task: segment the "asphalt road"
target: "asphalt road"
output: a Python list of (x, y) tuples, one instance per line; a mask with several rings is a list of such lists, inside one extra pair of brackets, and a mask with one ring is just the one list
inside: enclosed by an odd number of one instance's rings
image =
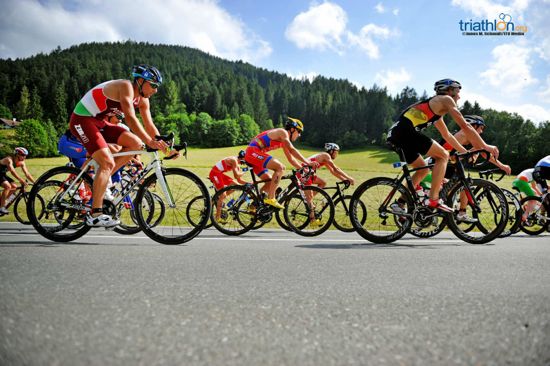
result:
[(520, 235), (479, 246), (464, 243), (447, 233), (427, 240), (406, 237), (393, 245), (368, 245), (357, 235), (330, 231), (317, 238), (304, 238), (278, 230), (262, 230), (233, 239), (209, 229), (184, 246), (162, 246), (141, 235), (124, 236), (98, 229), (72, 244), (50, 243), (22, 225), (2, 223), (0, 227), (0, 365), (550, 365), (550, 236), (529, 237)]

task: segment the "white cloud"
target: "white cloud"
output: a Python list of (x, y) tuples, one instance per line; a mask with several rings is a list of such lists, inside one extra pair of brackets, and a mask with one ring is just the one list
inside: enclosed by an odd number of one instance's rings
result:
[(497, 87), (502, 95), (513, 96), (528, 86), (538, 82), (531, 74), (531, 67), (529, 63), (529, 58), (531, 51), (529, 48), (510, 43), (500, 45), (495, 47), (492, 52), (494, 62), (490, 65), (489, 69), (480, 74), (482, 81), (494, 87)]
[(379, 47), (375, 40), (380, 39), (386, 39), (398, 34), (398, 31), (392, 31), (388, 28), (372, 24), (367, 24), (356, 34), (347, 29), (347, 14), (339, 5), (328, 2), (320, 4), (313, 3), (308, 10), (297, 15), (287, 28), (285, 34), (286, 38), (295, 44), (298, 48), (303, 49), (308, 48), (313, 49), (324, 50), (329, 49), (338, 53), (342, 54), (346, 48), (352, 47), (356, 47), (365, 52), (370, 58), (374, 59), (379, 58), (380, 54)]
[(402, 66), (398, 71), (390, 70), (386, 70), (382, 72), (375, 75), (375, 82), (381, 86), (385, 86), (391, 94), (395, 94), (401, 91), (405, 87), (407, 82), (411, 80), (411, 76)]
[(286, 75), (294, 79), (299, 80), (308, 80), (311, 82), (317, 78), (320, 74), (319, 73), (314, 71), (309, 71), (311, 72), (303, 73), (300, 72), (296, 74), (290, 73), (286, 73)]
[(376, 59), (380, 57), (379, 47), (377, 43), (375, 42), (375, 38), (380, 39), (386, 39), (390, 37), (392, 33), (389, 29), (385, 27), (381, 27), (374, 24), (369, 24), (365, 26), (361, 29), (358, 35), (348, 32), (348, 37), (350, 44), (358, 47), (362, 50), (366, 52), (368, 56), (372, 59)]
[(398, 16), (399, 14), (399, 10), (400, 12), (399, 8), (394, 8), (396, 9), (393, 9), (392, 13), (394, 14), (392, 15)]
[(153, 2), (144, 0), (127, 0), (109, 1), (105, 0), (83, 1), (50, 1), (42, 3), (30, 0), (4, 0), (2, 9), (4, 14), (0, 27), (2, 35), (0, 42), (0, 57), (26, 57), (39, 52), (48, 52), (58, 46), (65, 47), (84, 42), (99, 41), (121, 41), (129, 39), (137, 41), (181, 45), (194, 47), (218, 56), (233, 59), (241, 59), (252, 62), (268, 56), (272, 51), (269, 44), (250, 31), (242, 21), (234, 17), (225, 10), (214, 0), (158, 0)]
[(527, 103), (513, 105), (511, 104), (498, 102), (481, 94), (473, 93), (463, 90), (461, 93), (461, 101), (467, 100), (471, 102), (477, 101), (481, 107), (485, 109), (490, 108), (500, 111), (506, 111), (512, 113), (517, 113), (525, 119), (529, 119), (535, 123), (539, 123), (545, 121), (550, 121), (550, 109), (535, 104)]
[(308, 10), (297, 15), (286, 29), (285, 34), (286, 38), (295, 44), (298, 48), (302, 49), (307, 48), (324, 50), (328, 48), (338, 52), (342, 45), (341, 38), (345, 31), (347, 20), (347, 15), (343, 9), (339, 6), (330, 2), (326, 2), (319, 5), (312, 4)]
[(386, 12), (386, 10), (383, 5), (382, 3), (379, 3), (374, 7), (377, 12), (381, 14)]

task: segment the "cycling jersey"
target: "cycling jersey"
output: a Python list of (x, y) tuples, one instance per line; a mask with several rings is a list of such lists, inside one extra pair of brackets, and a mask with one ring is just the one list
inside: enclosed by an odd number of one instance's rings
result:
[(252, 139), (245, 152), (245, 160), (252, 168), (254, 172), (258, 177), (268, 172), (267, 165), (272, 158), (267, 152), (276, 149), (281, 148), (284, 142), (272, 140), (267, 134), (275, 129), (262, 132), (253, 139)]
[[(98, 119), (103, 119), (107, 114), (111, 113), (115, 110), (122, 110), (120, 102), (108, 98), (103, 91), (106, 85), (113, 81), (113, 80), (102, 83), (89, 90), (77, 104), (73, 112), (75, 114), (79, 116), (90, 117), (95, 117)], [(141, 97), (136, 97), (133, 101), (134, 108), (138, 106)]]
[(433, 97), (414, 104), (403, 111), (399, 117), (399, 123), (411, 123), (413, 128), (417, 131), (420, 131), (426, 128), (435, 122), (441, 117), (433, 112), (429, 105), (430, 100), (434, 98)]
[(532, 167), (531, 169), (527, 169), (521, 172), (516, 178), (516, 179), (524, 181), (528, 183), (531, 183), (533, 180), (533, 174), (534, 170)]
[(265, 131), (258, 135), (250, 142), (249, 146), (259, 148), (263, 152), (271, 151), (272, 150), (277, 149), (283, 146), (283, 142), (273, 140), (269, 138), (268, 133), (274, 129)]
[(226, 172), (231, 171), (232, 167), (223, 159), (215, 164), (211, 170), (209, 174), (209, 180), (213, 183), (216, 190), (219, 190), (229, 185), (235, 184), (233, 179), (222, 173)]
[[(77, 104), (71, 116), (69, 125), (71, 133), (78, 137), (91, 156), (96, 150), (107, 148), (107, 143), (117, 143), (118, 139), (122, 133), (126, 132), (125, 128), (110, 123), (106, 121), (107, 117), (113, 114), (115, 110), (122, 110), (120, 102), (110, 99), (104, 94), (103, 90), (106, 85), (113, 81), (107, 81), (96, 86), (86, 93), (82, 99)], [(139, 105), (140, 98), (138, 97), (133, 100), (134, 108)]]
[(8, 183), (13, 183), (14, 181), (12, 178), (7, 175), (8, 170), (8, 166), (6, 165), (0, 164), (0, 183), (2, 183), (5, 181), (10, 182)]

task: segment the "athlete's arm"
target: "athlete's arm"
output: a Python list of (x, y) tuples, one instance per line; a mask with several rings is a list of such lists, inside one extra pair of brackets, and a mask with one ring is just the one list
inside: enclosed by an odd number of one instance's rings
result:
[(241, 184), (246, 184), (247, 182), (242, 179), (243, 174), (244, 174), (241, 170), (238, 164), (236, 159), (230, 158), (232, 159), (228, 159), (228, 163), (232, 169), (233, 174), (236, 180)]
[(325, 164), (326, 164), (327, 169), (337, 178), (341, 180), (346, 180), (350, 181), (351, 184), (354, 184), (354, 180), (351, 176), (347, 175), (344, 171), (334, 164), (334, 161), (330, 158), (328, 159), (327, 159)]
[(283, 129), (279, 129), (276, 131), (274, 131), (269, 134), (269, 137), (275, 140), (283, 143), (283, 150), (288, 160), (294, 167), (298, 168), (302, 167), (295, 159), (302, 162), (307, 165), (312, 165), (312, 162), (304, 157), (293, 145), (288, 136), (288, 133)]
[(542, 196), (542, 192), (538, 189), (539, 185), (534, 181), (532, 181), (531, 184), (532, 187), (535, 192), (538, 196)]
[(504, 164), (497, 159), (496, 159), (491, 155), (489, 159), (489, 161), (500, 169), (504, 171), (507, 175), (510, 175), (511, 173), (511, 167), (508, 165)]
[(464, 147), (449, 131), (442, 117), (439, 120), (434, 123), (434, 125), (437, 129), (441, 135), (443, 139), (447, 142), (456, 150), (461, 153), (464, 153), (468, 151), (464, 148)]
[(9, 171), (16, 179), (20, 181), (22, 185), (27, 185), (27, 182), (17, 173), (13, 164), (12, 160), (8, 158), (8, 162), (7, 166)]
[(25, 175), (27, 179), (31, 181), (33, 183), (35, 183), (35, 179), (32, 176), (28, 170), (24, 161), (23, 161), (21, 165), (21, 168)]
[[(150, 135), (145, 130), (137, 118), (134, 110), (133, 101), (134, 94), (132, 85), (130, 81), (125, 81), (120, 84), (119, 95), (119, 99), (123, 113), (125, 114), (125, 121), (133, 133), (134, 133), (151, 148), (160, 149), (166, 148), (166, 143), (154, 139), (155, 134)], [(145, 119), (143, 116), (140, 102), (140, 115)], [(141, 98), (142, 101), (147, 98)], [(147, 108), (148, 110), (148, 103)]]
[(485, 143), (485, 142), (473, 127), (468, 123), (466, 121), (461, 113), (458, 108), (454, 100), (450, 97), (443, 99), (443, 102), (449, 114), (455, 121), (461, 129), (465, 133), (466, 137), (471, 144), (477, 149), (483, 149), (487, 151), (496, 158), (498, 158), (499, 152), (496, 146), (489, 145)]

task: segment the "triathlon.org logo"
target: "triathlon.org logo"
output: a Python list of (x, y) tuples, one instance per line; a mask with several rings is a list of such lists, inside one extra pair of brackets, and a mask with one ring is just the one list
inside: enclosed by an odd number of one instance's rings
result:
[(495, 19), (492, 21), (487, 19), (479, 21), (473, 21), (471, 18), (470, 21), (459, 20), (460, 29), (463, 35), (496, 35), (500, 36), (525, 35), (529, 28), (525, 25), (517, 25), (512, 21), (512, 17), (508, 14), (502, 13), (498, 15), (499, 20)]

